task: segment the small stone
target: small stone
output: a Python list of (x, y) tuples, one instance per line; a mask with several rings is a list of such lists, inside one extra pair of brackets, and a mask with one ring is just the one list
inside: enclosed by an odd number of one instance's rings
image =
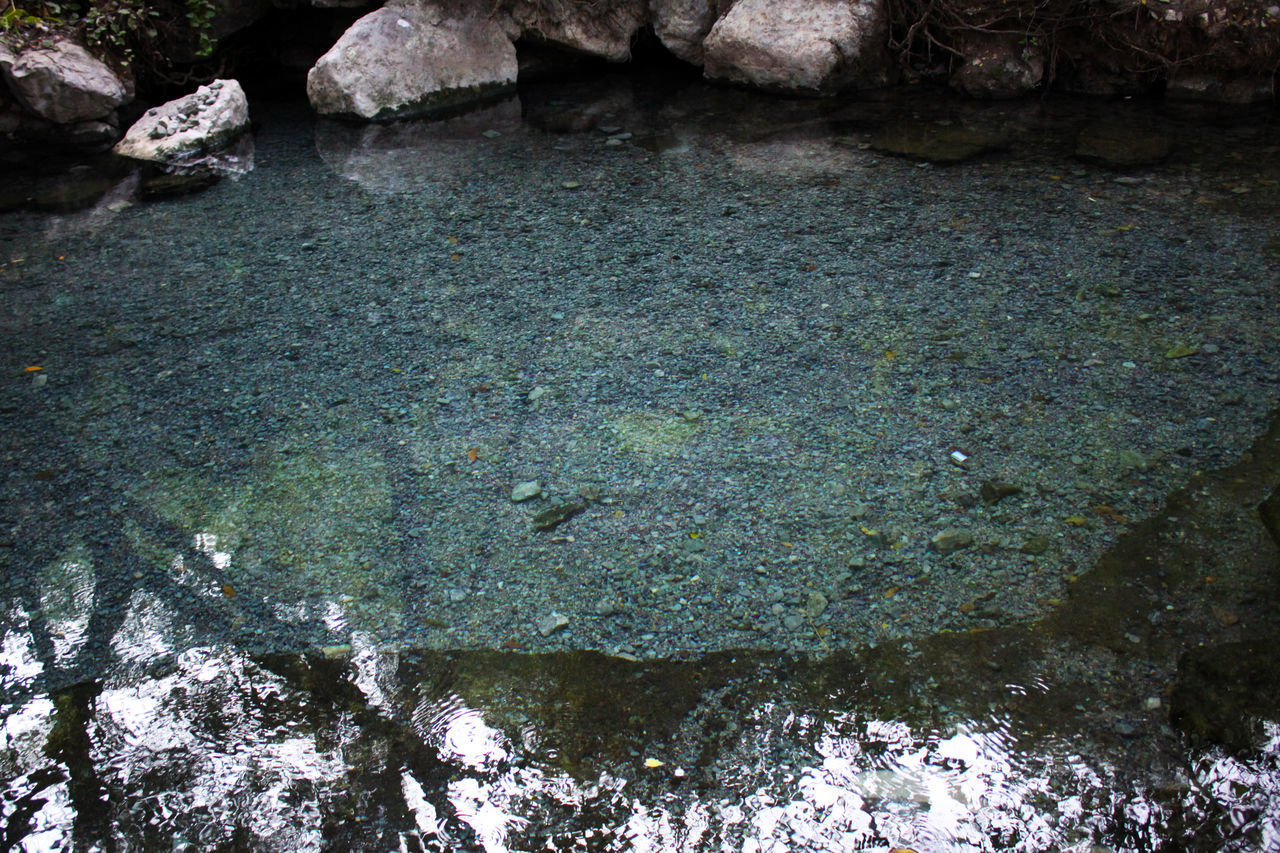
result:
[(617, 614), (622, 612), (620, 607), (613, 601), (608, 599), (602, 599), (595, 604), (594, 608), (594, 612), (599, 616), (605, 617)]
[(450, 601), (455, 603), (460, 602), (466, 599), (467, 595), (464, 590), (457, 588), (453, 588), (448, 591), (448, 597)]
[(1206, 344), (1200, 348), (1200, 351), (1205, 354), (1216, 354), (1220, 351), (1220, 347), (1215, 344)]
[(930, 541), (930, 547), (939, 554), (946, 555), (972, 546), (974, 541), (971, 532), (961, 529), (949, 528), (935, 535)]
[(1193, 345), (1182, 344), (1178, 344), (1167, 350), (1164, 354), (1164, 359), (1175, 359), (1182, 358), (1194, 355), (1200, 351), (1199, 348)]
[(1137, 726), (1127, 721), (1122, 720), (1116, 722), (1114, 726), (1115, 731), (1122, 737), (1127, 738), (1135, 738), (1139, 736), (1141, 732)]
[(555, 503), (537, 513), (533, 519), (533, 527), (538, 530), (549, 530), (557, 526), (585, 509), (586, 503), (578, 499), (564, 502)]
[(552, 613), (537, 622), (537, 629), (540, 635), (547, 637), (556, 632), (563, 629), (569, 625), (569, 619), (564, 615), (557, 613)]
[(535, 402), (545, 396), (550, 392), (550, 388), (540, 385), (533, 388), (528, 394), (526, 399), (530, 402)]
[(501, 132), (493, 129), (489, 129), (482, 132), (482, 136), (486, 137), (491, 139), (500, 137), (502, 134)]
[(1020, 551), (1025, 554), (1036, 555), (1044, 554), (1050, 548), (1050, 541), (1047, 536), (1041, 535), (1034, 535), (1021, 546)]
[(518, 503), (537, 497), (542, 494), (542, 487), (538, 481), (528, 481), (517, 484), (513, 489), (511, 495), (511, 501)]
[(804, 624), (804, 619), (799, 613), (790, 613), (783, 618), (783, 626), (789, 631), (796, 631), (802, 628)]
[(572, 190), (577, 189), (582, 186), (580, 182), (576, 181), (564, 181), (561, 185), (563, 189)]
[(996, 480), (990, 480), (982, 484), (980, 491), (983, 502), (989, 505), (994, 504), (1006, 497), (1021, 493), (1022, 488), (1007, 482)]
[(1150, 711), (1159, 710), (1162, 706), (1162, 700), (1158, 697), (1147, 697), (1144, 703), (1144, 709)]
[(808, 595), (805, 607), (805, 611), (811, 619), (817, 619), (825, 611), (828, 606), (828, 599), (821, 592), (811, 591)]
[(340, 644), (320, 647), (320, 652), (323, 657), (331, 660), (338, 659), (342, 659), (350, 656), (352, 652), (352, 646), (349, 644)]

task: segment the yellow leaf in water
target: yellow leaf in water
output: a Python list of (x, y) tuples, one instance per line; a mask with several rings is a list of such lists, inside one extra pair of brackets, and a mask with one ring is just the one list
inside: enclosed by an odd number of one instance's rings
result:
[(221, 590), (225, 598), (231, 599), (236, 597), (238, 593), (230, 583), (221, 585)]
[(24, 372), (30, 372), (43, 370), (44, 369), (40, 366), (31, 365), (33, 366), (28, 366), (24, 368)]
[(664, 766), (664, 762), (654, 758), (647, 758), (644, 762), (644, 766), (648, 768), (655, 768), (659, 767)]
[(447, 242), (452, 245), (458, 243), (458, 237), (454, 236), (447, 237)]
[(1064, 522), (1075, 526), (1083, 526), (1088, 522), (1083, 516), (1075, 515), (1076, 516), (1071, 516), (1064, 519)]

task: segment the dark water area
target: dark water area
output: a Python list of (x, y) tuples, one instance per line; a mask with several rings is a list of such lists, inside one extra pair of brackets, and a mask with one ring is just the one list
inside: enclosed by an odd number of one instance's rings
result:
[(109, 160), (23, 164), (0, 180), (4, 487), (0, 495), (0, 684), (5, 849), (825, 851), (1280, 850), (1280, 611), (1277, 607), (1280, 445), (1274, 414), (1280, 354), (1280, 128), (1273, 113), (1147, 102), (968, 103), (931, 92), (853, 101), (783, 100), (679, 79), (601, 78), (524, 88), (518, 98), (442, 121), (359, 126), (315, 120), (298, 104), (254, 104), (255, 135), (206, 176), (154, 176)]

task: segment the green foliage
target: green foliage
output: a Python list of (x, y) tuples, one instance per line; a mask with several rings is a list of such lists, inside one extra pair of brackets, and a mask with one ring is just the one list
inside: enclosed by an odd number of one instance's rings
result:
[(21, 42), (33, 40), (56, 28), (78, 31), (88, 46), (124, 62), (152, 69), (164, 69), (176, 45), (191, 44), (197, 57), (208, 57), (213, 51), (212, 24), (218, 10), (215, 0), (46, 0), (25, 0), (21, 9), (14, 0), (0, 0), (0, 33)]
[(61, 23), (60, 18), (54, 17), (62, 12), (60, 6), (55, 3), (39, 3), (32, 7), (33, 11), (26, 11), (18, 7), (15, 3), (11, 2), (0, 13), (0, 31), (8, 32), (34, 30), (43, 31)]
[(217, 8), (213, 0), (186, 0), (186, 17), (189, 24), (198, 41), (196, 56), (207, 57), (212, 53), (214, 46), (212, 38), (212, 22), (217, 12)]
[(145, 0), (96, 0), (91, 3), (83, 19), (84, 32), (89, 44), (110, 52), (130, 62), (134, 61), (138, 47), (152, 45), (159, 34), (156, 25), (156, 20), (161, 14)]

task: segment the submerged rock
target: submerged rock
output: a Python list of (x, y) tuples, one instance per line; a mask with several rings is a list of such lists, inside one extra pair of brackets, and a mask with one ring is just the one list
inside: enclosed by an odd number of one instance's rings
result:
[(975, 541), (971, 532), (963, 529), (950, 528), (940, 532), (930, 539), (930, 548), (941, 555), (947, 555), (972, 546)]
[(85, 48), (67, 39), (57, 39), (50, 46), (33, 48), (21, 52), (10, 62), (0, 63), (11, 91), (25, 107), (40, 117), (57, 124), (69, 124), (103, 118), (110, 115), (116, 108), (132, 99), (132, 94), (121, 78), (104, 63), (90, 54)]
[(1172, 151), (1172, 140), (1167, 135), (1128, 124), (1105, 123), (1087, 125), (1077, 136), (1075, 154), (1078, 158), (1100, 162), (1104, 165), (1121, 168), (1149, 165), (1157, 163), (1167, 158)]
[(871, 0), (740, 0), (711, 30), (703, 43), (706, 76), (772, 90), (828, 94), (851, 88), (876, 88), (889, 82), (889, 59), (886, 47), (888, 21), (884, 3)]
[(581, 512), (586, 508), (586, 502), (582, 500), (571, 500), (557, 502), (538, 512), (533, 518), (533, 527), (538, 530), (550, 530)]
[(514, 86), (518, 70), (515, 47), (499, 23), (486, 16), (450, 17), (436, 5), (428, 4), (381, 8), (357, 20), (307, 74), (307, 95), (314, 109), (322, 115), (378, 120), (407, 117), (455, 107), (505, 92)]
[(875, 133), (869, 141), (872, 148), (901, 156), (916, 158), (938, 163), (955, 163), (967, 160), (989, 152), (1000, 150), (1006, 146), (1006, 139), (994, 133), (960, 126), (901, 121), (890, 123)]

